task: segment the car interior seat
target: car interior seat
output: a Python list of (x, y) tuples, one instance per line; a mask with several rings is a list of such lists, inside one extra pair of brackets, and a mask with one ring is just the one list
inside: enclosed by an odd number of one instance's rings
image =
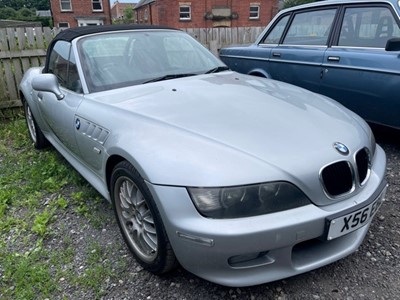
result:
[(379, 39), (380, 38), (388, 38), (392, 37), (393, 31), (393, 21), (391, 17), (389, 16), (382, 16), (379, 20), (376, 32), (375, 37)]

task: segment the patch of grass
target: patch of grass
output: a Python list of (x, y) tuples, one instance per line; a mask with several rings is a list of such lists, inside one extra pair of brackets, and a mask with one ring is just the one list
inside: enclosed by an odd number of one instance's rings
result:
[(67, 213), (77, 212), (90, 223), (100, 227), (104, 222), (98, 214), (99, 204), (103, 200), (95, 190), (52, 148), (44, 151), (35, 150), (29, 138), (24, 118), (19, 118), (0, 125), (0, 286), (0, 299), (35, 299), (71, 297), (60, 290), (60, 284), (67, 282), (69, 287), (87, 291), (98, 298), (103, 294), (105, 280), (116, 276), (107, 257), (113, 254), (114, 249), (105, 247), (96, 242), (91, 243), (87, 253), (79, 256), (79, 264), (86, 266), (83, 272), (78, 270), (75, 262), (77, 254), (71, 237), (57, 235), (70, 229), (62, 228), (63, 222), (56, 223), (57, 219)]
[(32, 231), (40, 236), (44, 236), (46, 234), (47, 230), (47, 226), (51, 218), (52, 215), (46, 208), (43, 212), (37, 215), (36, 216), (33, 223)]
[(4, 269), (3, 281), (9, 284), (1, 291), (0, 296), (2, 293), (4, 298), (13, 299), (37, 299), (39, 295), (43, 297), (48, 296), (55, 291), (57, 287), (53, 282), (49, 265), (43, 263), (43, 259), (48, 254), (41, 250), (28, 253), (20, 254), (15, 252), (11, 253), (2, 253), (2, 265)]
[(87, 253), (87, 265), (83, 274), (77, 277), (75, 282), (78, 286), (87, 288), (93, 291), (97, 299), (104, 295), (104, 291), (102, 288), (102, 283), (111, 278), (116, 278), (115, 270), (114, 272), (110, 262), (107, 258), (114, 250), (110, 248), (104, 248), (97, 242), (92, 242), (89, 247)]
[(59, 198), (58, 196), (57, 203), (58, 207), (63, 209), (67, 208), (68, 204), (68, 202), (64, 197), (60, 196)]

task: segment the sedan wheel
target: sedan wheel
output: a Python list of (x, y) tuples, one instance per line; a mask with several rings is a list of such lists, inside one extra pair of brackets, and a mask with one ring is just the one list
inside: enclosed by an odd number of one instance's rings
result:
[(140, 264), (146, 269), (154, 273), (158, 274), (166, 272), (172, 269), (176, 264), (176, 260), (169, 242), (160, 216), (154, 201), (144, 181), (133, 167), (125, 161), (118, 164), (114, 169), (111, 180), (112, 196), (113, 204), (117, 220), (123, 236), (130, 249)]

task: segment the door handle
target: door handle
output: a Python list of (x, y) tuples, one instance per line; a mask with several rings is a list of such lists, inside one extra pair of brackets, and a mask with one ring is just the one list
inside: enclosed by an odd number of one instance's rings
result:
[(281, 53), (275, 52), (273, 52), (272, 55), (274, 57), (281, 57)]
[(340, 61), (340, 57), (336, 56), (328, 56), (328, 61), (334, 61), (339, 62)]

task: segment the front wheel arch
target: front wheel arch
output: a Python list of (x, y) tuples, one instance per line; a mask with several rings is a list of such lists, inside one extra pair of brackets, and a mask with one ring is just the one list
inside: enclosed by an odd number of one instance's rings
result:
[(253, 70), (248, 73), (248, 75), (250, 75), (258, 77), (266, 78), (271, 79), (271, 77), (268, 73), (261, 69), (255, 69), (257, 70)]
[(155, 274), (163, 274), (175, 268), (178, 264), (164, 227), (162, 219), (152, 195), (144, 180), (133, 166), (127, 160), (122, 160), (116, 164), (112, 171), (110, 179), (110, 194), (112, 203), (119, 228), (128, 247), (140, 265), (145, 269)]

